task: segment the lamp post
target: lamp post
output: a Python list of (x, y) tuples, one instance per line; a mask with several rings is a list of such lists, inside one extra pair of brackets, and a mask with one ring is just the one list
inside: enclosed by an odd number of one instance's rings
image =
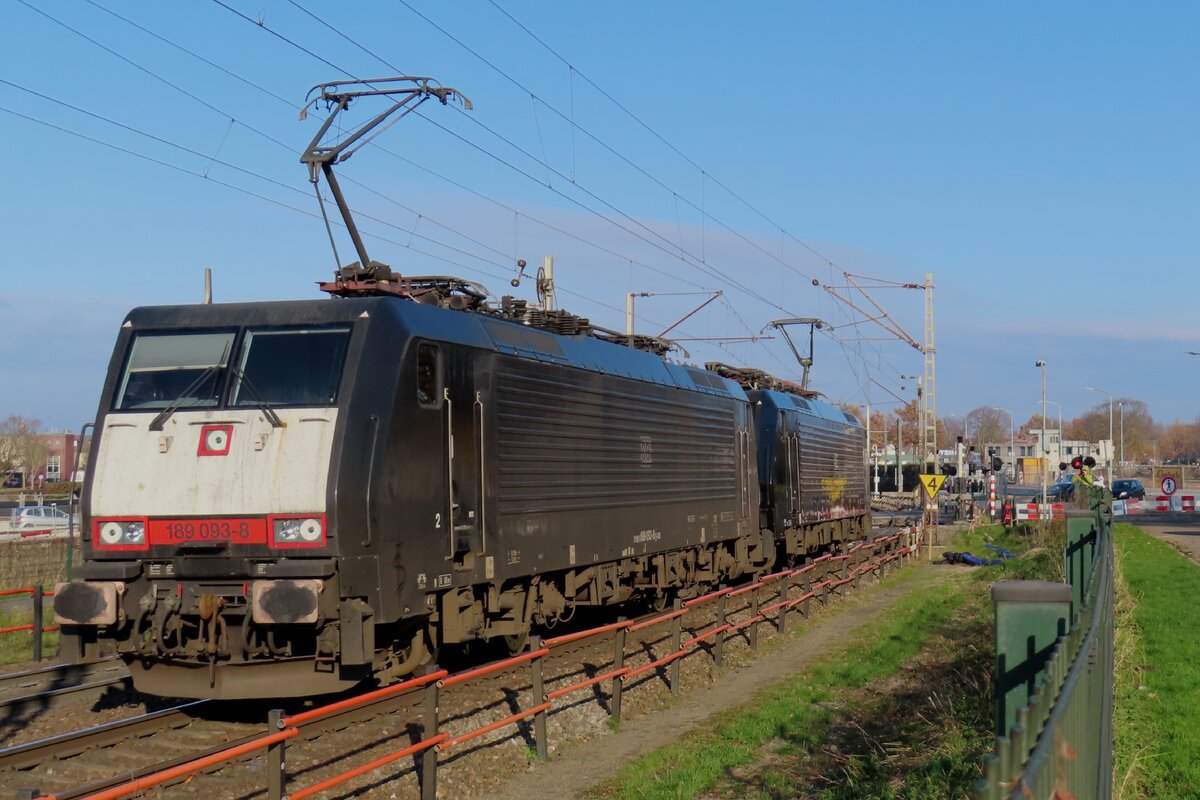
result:
[(1100, 388), (1088, 386), (1087, 389), (1095, 392), (1102, 393), (1108, 396), (1109, 412), (1109, 432), (1107, 454), (1107, 464), (1108, 480), (1110, 487), (1113, 480), (1113, 460), (1112, 456), (1113, 436), (1113, 397), (1111, 392)]
[(1042, 370), (1042, 425), (1040, 442), (1042, 450), (1042, 481), (1041, 506), (1045, 506), (1046, 502), (1047, 486), (1047, 468), (1046, 459), (1048, 455), (1046, 448), (1046, 362), (1043, 360), (1037, 360), (1034, 365)]
[(1120, 410), (1120, 444), (1118, 466), (1122, 466), (1124, 461), (1124, 434), (1123, 430), (1124, 426), (1124, 410), (1126, 403), (1122, 401), (1119, 402)]
[(1015, 464), (1015, 427), (1013, 415), (1009, 410), (999, 407), (986, 407), (995, 410), (999, 410), (1009, 415), (1010, 419), (1010, 439), (1009, 464), (1009, 474), (1014, 481), (1016, 477)]
[[(910, 380), (915, 379), (917, 383), (918, 423), (919, 437), (923, 440), (926, 423), (924, 416), (924, 407), (922, 401), (922, 376), (906, 375), (899, 375), (900, 380)], [(925, 468), (924, 460), (926, 454), (922, 452), (921, 457), (921, 471), (923, 472)]]

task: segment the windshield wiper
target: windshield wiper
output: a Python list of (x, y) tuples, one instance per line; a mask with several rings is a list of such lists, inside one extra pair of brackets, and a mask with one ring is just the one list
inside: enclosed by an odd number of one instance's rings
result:
[(206, 368), (202, 371), (190, 385), (186, 388), (150, 422), (149, 431), (161, 431), (165, 423), (182, 404), (183, 400), (187, 398), (209, 378), (215, 375), (224, 365), (219, 363)]
[(282, 428), (286, 426), (270, 404), (261, 394), (242, 369), (231, 365), (231, 370), (238, 379), (240, 384), (247, 388), (255, 401), (256, 407), (261, 411), (273, 428)]

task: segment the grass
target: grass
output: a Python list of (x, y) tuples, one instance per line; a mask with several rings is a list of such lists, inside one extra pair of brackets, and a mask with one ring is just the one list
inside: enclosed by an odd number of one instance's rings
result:
[[(890, 579), (913, 582), (913, 590), (838, 652), (763, 692), (747, 705), (726, 712), (677, 742), (623, 768), (613, 779), (594, 790), (591, 797), (651, 800), (703, 797), (736, 798), (781, 798), (800, 794), (823, 798), (947, 798), (964, 796), (990, 743), (991, 694), (986, 682), (991, 654), (990, 610), (980, 583), (970, 580), (929, 583), (927, 570), (918, 586), (912, 570)], [(938, 653), (932, 656), (922, 653), (936, 640)]]
[(962, 579), (930, 582), (930, 571), (906, 570), (887, 582), (908, 583), (911, 591), (842, 648), (762, 693), (747, 705), (727, 711), (672, 745), (643, 757), (591, 792), (591, 798), (634, 800), (679, 800), (686, 798), (771, 800), (801, 796), (830, 800), (931, 798), (964, 798), (980, 772), (982, 758), (992, 748), (994, 642), (990, 585), (997, 580), (1026, 579), (1061, 580), (1062, 526), (1009, 530), (997, 524), (957, 533), (951, 549), (987, 556), (995, 554), (981, 545), (989, 541), (1021, 557), (983, 568), (949, 567)]
[[(29, 630), (0, 634), (0, 665), (28, 662), (32, 659), (32, 634)], [(32, 610), (0, 612), (0, 628), (32, 623)], [(59, 634), (56, 632), (42, 633), (43, 657), (50, 656), (57, 652)], [(46, 618), (43, 624), (52, 625), (52, 616), (47, 603)]]
[(1115, 707), (1114, 712), (1114, 796), (1119, 799), (1150, 798), (1161, 800), (1196, 798), (1200, 784), (1200, 695), (1200, 609), (1193, 600), (1200, 595), (1200, 568), (1169, 545), (1128, 524), (1118, 524), (1114, 533), (1119, 565), (1118, 579)]
[(995, 545), (1017, 555), (1017, 559), (1006, 560), (998, 567), (999, 573), (991, 575), (990, 580), (1007, 580), (1030, 579), (1057, 581), (1065, 581), (1062, 560), (1062, 549), (1065, 538), (1065, 529), (1062, 522), (1055, 522), (1048, 525), (1020, 525), (1010, 528), (999, 525), (987, 525), (961, 531), (955, 535), (951, 549), (986, 558), (999, 558), (998, 553), (983, 546), (986, 542)]

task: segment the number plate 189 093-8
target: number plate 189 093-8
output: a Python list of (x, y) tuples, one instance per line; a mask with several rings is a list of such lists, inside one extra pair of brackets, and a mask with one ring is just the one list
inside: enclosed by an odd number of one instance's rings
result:
[(150, 545), (171, 545), (192, 542), (219, 542), (228, 541), (234, 544), (267, 544), (267, 520), (260, 518), (219, 518), (217, 519), (199, 519), (173, 520), (153, 519), (148, 522), (147, 538)]

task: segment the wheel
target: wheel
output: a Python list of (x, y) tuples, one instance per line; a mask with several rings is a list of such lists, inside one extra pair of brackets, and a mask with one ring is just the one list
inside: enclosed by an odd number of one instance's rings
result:
[(527, 629), (517, 634), (511, 635), (505, 635), (500, 638), (504, 651), (510, 656), (515, 656), (523, 652), (526, 648), (529, 636), (529, 630)]

